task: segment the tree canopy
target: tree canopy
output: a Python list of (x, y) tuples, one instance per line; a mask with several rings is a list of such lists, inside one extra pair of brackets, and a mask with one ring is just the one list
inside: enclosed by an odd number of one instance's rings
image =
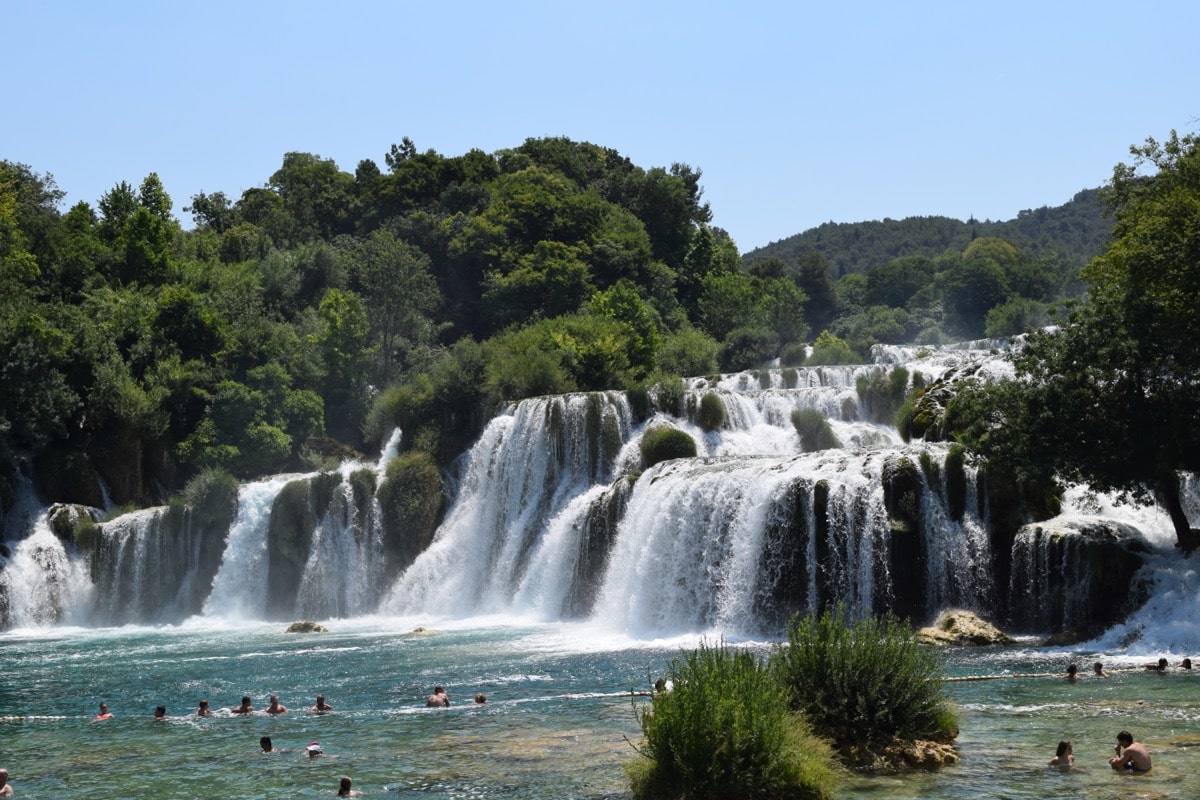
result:
[(1200, 138), (1173, 134), (1168, 140), (1132, 148), (1133, 162), (1117, 166), (1106, 194), (1116, 219), (1112, 243), (1082, 273), (1090, 288), (1090, 301), (1075, 308), (1056, 329), (1034, 334), (1017, 358), (1018, 381), (980, 389), (960, 400), (973, 421), (971, 438), (992, 458), (1031, 478), (1063, 477), (1142, 498), (1157, 497), (1170, 512), (1180, 545), (1191, 548), (1200, 543), (1188, 523), (1179, 497), (1180, 473), (1200, 470)]

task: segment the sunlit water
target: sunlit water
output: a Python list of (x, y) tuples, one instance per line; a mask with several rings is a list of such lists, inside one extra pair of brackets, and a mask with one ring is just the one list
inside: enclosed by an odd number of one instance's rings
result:
[[(0, 758), (21, 798), (192, 798), (206, 796), (270, 798), (332, 796), (342, 775), (350, 775), (365, 798), (629, 798), (624, 766), (635, 757), (636, 709), (647, 701), (642, 693), (695, 638), (647, 643), (618, 639), (584, 624), (521, 625), (509, 620), (473, 619), (414, 634), (414, 620), (330, 621), (328, 634), (285, 634), (281, 624), (198, 621), (177, 628), (67, 629), (10, 632), (0, 635)], [(953, 679), (946, 686), (960, 710), (959, 764), (934, 774), (852, 778), (840, 795), (849, 798), (1200, 798), (1200, 743), (1200, 673), (1149, 674), (1142, 667), (1147, 657), (1017, 647), (948, 651), (946, 668)], [(1128, 729), (1152, 752), (1155, 767), (1149, 775), (1114, 774), (1106, 764), (1119, 730)], [(291, 711), (281, 716), (232, 717), (226, 711), (248, 693), (260, 710), (274, 692)], [(1085, 677), (1073, 685), (1053, 676), (1074, 660), (1087, 672), (1098, 657), (1116, 672), (1108, 679)], [(1060, 739), (1072, 739), (1078, 766), (1065, 773), (1045, 766)], [(425, 709), (424, 700), (435, 684), (444, 684), (454, 703), (449, 709)], [(306, 711), (320, 692), (336, 710), (320, 715)], [(209, 699), (217, 715), (203, 720), (192, 716), (200, 699)], [(100, 701), (107, 701), (113, 720), (92, 722)], [(327, 755), (310, 761), (304, 748), (318, 740)], [(261, 736), (270, 736), (281, 753), (260, 753)], [(151, 718), (159, 703), (169, 710), (165, 723)], [(482, 706), (472, 701), (479, 691), (488, 697)], [(1165, 653), (1175, 665), (1184, 654)], [(765, 653), (768, 643), (746, 644)]]

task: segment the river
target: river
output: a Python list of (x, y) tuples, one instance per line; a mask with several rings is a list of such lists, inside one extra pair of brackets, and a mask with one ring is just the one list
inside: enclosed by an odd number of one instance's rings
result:
[[(383, 617), (328, 621), (326, 633), (288, 634), (280, 623), (232, 622), (200, 617), (172, 627), (18, 629), (0, 635), (0, 758), (20, 798), (192, 798), (204, 796), (271, 798), (332, 796), (344, 774), (366, 798), (629, 798), (625, 769), (640, 735), (635, 712), (649, 700), (642, 694), (697, 637), (638, 642), (593, 623), (524, 623), (516, 619), (478, 617), (439, 624), (425, 620)], [(1146, 655), (1020, 646), (946, 651), (947, 690), (960, 711), (959, 763), (934, 774), (851, 777), (839, 797), (890, 800), (894, 798), (1196, 798), (1200, 789), (1200, 672), (1148, 673)], [(1114, 774), (1107, 764), (1119, 730), (1129, 730), (1151, 750), (1155, 768), (1147, 775)], [(1066, 773), (1046, 766), (1060, 738), (1073, 740), (1077, 766)], [(453, 700), (449, 709), (427, 709), (423, 700), (440, 683)], [(245, 693), (259, 711), (241, 718), (227, 712)], [(1072, 684), (1055, 676), (1070, 662), (1078, 662), (1086, 676)], [(274, 693), (290, 711), (274, 718), (261, 713)], [(318, 693), (335, 709), (322, 715), (308, 711)], [(205, 719), (193, 715), (201, 699), (208, 699), (216, 715)], [(1092, 678), (1091, 663), (1101, 658), (1112, 676)], [(267, 735), (281, 752), (264, 755), (258, 742)], [(110, 721), (93, 721), (102, 700), (114, 715)], [(770, 642), (727, 643), (767, 653)], [(305, 747), (315, 740), (325, 754), (309, 759)], [(152, 718), (158, 704), (168, 709), (165, 721)], [(1185, 654), (1164, 652), (1174, 666)]]

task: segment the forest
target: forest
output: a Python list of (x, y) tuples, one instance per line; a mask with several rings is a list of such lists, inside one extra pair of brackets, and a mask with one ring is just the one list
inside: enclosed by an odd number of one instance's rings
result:
[[(116, 185), (95, 202), (59, 208), (63, 194), (48, 171), (0, 160), (0, 449), (0, 464), (29, 458), (47, 496), (100, 506), (100, 485), (81, 476), (96, 472), (114, 503), (132, 505), (159, 502), (202, 473), (215, 471), (242, 479), (283, 470), (320, 467), (348, 454), (372, 450), (399, 424), (408, 463), (433, 471), (460, 453), (502, 402), (543, 394), (608, 389), (670, 394), (682, 377), (782, 365), (856, 363), (877, 343), (930, 343), (1011, 335), (1042, 327), (1087, 295), (1082, 269), (1115, 222), (1095, 213), (1096, 195), (1082, 192), (1068, 210), (1039, 209), (1009, 223), (904, 221), (818, 228), (794, 238), (825, 244), (742, 255), (702, 197), (701, 170), (685, 164), (643, 168), (610, 148), (563, 138), (531, 138), (513, 149), (445, 156), (404, 139), (377, 162), (364, 158), (350, 174), (319, 155), (289, 151), (263, 185), (232, 199), (219, 191), (195, 195), (181, 208), (193, 224), (185, 228), (157, 174)], [(865, 252), (851, 242), (893, 237)]]

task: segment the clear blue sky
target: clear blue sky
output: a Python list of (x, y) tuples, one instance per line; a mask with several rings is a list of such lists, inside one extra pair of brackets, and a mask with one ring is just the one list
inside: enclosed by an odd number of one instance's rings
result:
[(347, 173), (366, 157), (384, 167), (383, 154), (403, 137), (448, 156), (514, 147), (529, 137), (561, 135), (614, 148), (645, 168), (683, 162), (699, 168), (715, 224), (728, 230), (743, 252), (821, 224), (923, 215), (1009, 219), (1023, 209), (1065, 203), (1078, 190), (1102, 185), (1133, 143), (1200, 130), (1200, 71), (1196, 59), (1200, 4), (1192, 0), (1164, 2), (874, 2), (609, 0), (605, 2), (487, 1), (198, 2), (7, 0), (2, 11), (0, 157), (54, 176), (67, 199), (92, 203), (122, 180), (135, 186), (157, 171), (186, 226), (192, 221), (181, 209), (200, 191), (238, 197), (244, 189), (264, 184), (290, 150), (330, 157)]

